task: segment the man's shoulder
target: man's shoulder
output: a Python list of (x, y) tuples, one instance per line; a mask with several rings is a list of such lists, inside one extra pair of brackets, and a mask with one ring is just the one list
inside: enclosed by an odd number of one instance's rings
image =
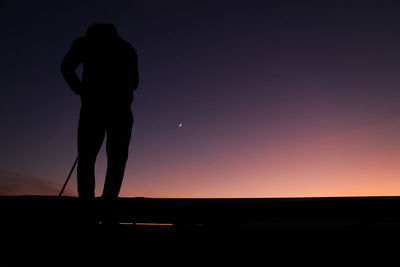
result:
[(127, 41), (121, 37), (120, 36), (118, 37), (120, 42), (126, 49), (130, 50), (135, 51), (134, 47)]
[(81, 36), (81, 37), (76, 38), (73, 42), (72, 46), (78, 48), (82, 47), (86, 43), (86, 39), (85, 36)]

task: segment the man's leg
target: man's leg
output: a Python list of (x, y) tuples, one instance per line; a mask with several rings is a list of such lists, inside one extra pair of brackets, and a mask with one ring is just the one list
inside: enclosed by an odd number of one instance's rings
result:
[(122, 183), (129, 151), (129, 146), (133, 123), (133, 117), (130, 111), (117, 115), (109, 120), (107, 127), (107, 141), (106, 145), (107, 157), (107, 170), (103, 193), (103, 197), (108, 198), (114, 198), (118, 197)]
[(96, 158), (104, 139), (105, 133), (105, 127), (102, 122), (101, 116), (92, 111), (86, 110), (83, 107), (81, 110), (78, 131), (78, 154), (79, 158), (77, 172), (78, 195), (82, 198), (95, 198), (95, 166)]

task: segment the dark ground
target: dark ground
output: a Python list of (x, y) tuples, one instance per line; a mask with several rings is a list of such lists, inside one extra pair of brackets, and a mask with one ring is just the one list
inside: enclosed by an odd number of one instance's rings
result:
[(254, 199), (162, 199), (140, 198), (120, 198), (116, 200), (97, 199), (86, 201), (71, 197), (35, 196), (0, 196), (1, 217), (0, 224), (0, 233), (4, 242), (18, 246), (25, 244), (35, 245), (38, 240), (45, 241), (47, 245), (65, 243), (78, 244), (82, 246), (112, 246), (126, 244), (130, 246), (153, 247), (170, 247), (176, 244), (183, 246), (232, 247), (395, 247), (400, 246), (400, 217), (398, 212), (400, 197), (354, 197), (332, 198), (276, 198)]

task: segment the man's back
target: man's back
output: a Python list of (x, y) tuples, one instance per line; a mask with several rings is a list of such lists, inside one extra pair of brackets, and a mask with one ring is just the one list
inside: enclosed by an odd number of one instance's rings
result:
[(62, 65), (66, 71), (63, 71), (67, 81), (74, 77), (69, 77), (73, 70), (81, 63), (83, 64), (83, 72), (79, 90), (83, 104), (104, 104), (119, 105), (125, 103), (130, 104), (133, 99), (133, 90), (135, 90), (138, 84), (138, 76), (137, 57), (135, 49), (127, 42), (120, 37), (112, 25), (103, 24), (99, 26), (94, 26), (90, 28), (85, 36), (76, 39), (63, 61)]

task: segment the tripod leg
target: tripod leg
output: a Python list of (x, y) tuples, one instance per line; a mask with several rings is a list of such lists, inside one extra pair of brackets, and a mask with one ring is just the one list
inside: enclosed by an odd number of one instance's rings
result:
[(69, 180), (78, 161), (78, 157), (79, 159), (78, 155), (72, 167), (66, 180), (59, 194), (59, 196), (63, 196), (62, 195)]

